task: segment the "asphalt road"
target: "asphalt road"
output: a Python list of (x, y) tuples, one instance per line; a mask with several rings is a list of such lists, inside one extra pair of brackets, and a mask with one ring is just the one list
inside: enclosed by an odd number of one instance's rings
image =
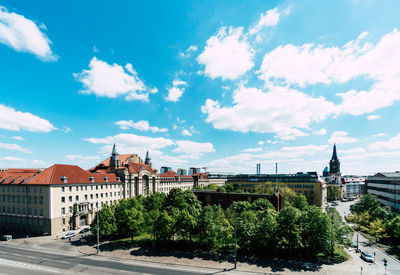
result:
[[(357, 234), (358, 236), (358, 243), (360, 251), (366, 251), (373, 256), (375, 255), (375, 263), (384, 271), (385, 267), (384, 266), (383, 259), (386, 258), (387, 262), (387, 274), (400, 274), (400, 262), (370, 242), (365, 238), (361, 234), (355, 233), (353, 237), (353, 241), (357, 241)], [(350, 202), (340, 202), (336, 208), (342, 217), (350, 213), (350, 206), (358, 201), (352, 201)]]
[(0, 244), (0, 274), (22, 274), (26, 275), (29, 269), (29, 274), (58, 274), (73, 273), (96, 274), (159, 274), (167, 275), (180, 274), (198, 274), (215, 273), (211, 270), (190, 270), (190, 268), (183, 269), (164, 266), (158, 266), (138, 263), (130, 264), (123, 262), (101, 259), (95, 259), (97, 256), (87, 256), (61, 255), (47, 252), (33, 251), (21, 246), (4, 245)]

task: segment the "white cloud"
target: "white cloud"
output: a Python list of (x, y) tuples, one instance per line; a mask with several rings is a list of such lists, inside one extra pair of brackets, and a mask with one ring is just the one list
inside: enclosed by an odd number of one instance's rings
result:
[(182, 135), (187, 136), (192, 136), (192, 133), (188, 132), (190, 131), (186, 129), (183, 129), (181, 133)]
[(198, 49), (199, 48), (195, 45), (191, 45), (183, 52), (179, 52), (179, 55), (184, 58), (186, 58), (190, 57), (192, 52), (196, 52)]
[(69, 154), (71, 155), (66, 155), (65, 158), (72, 161), (87, 162), (96, 162), (100, 160), (100, 157), (98, 156), (85, 156), (77, 154)]
[(205, 74), (213, 79), (220, 77), (224, 80), (227, 79), (233, 80), (238, 78), (252, 68), (254, 64), (253, 59), (254, 55), (254, 51), (248, 43), (246, 38), (242, 33), (244, 28), (236, 28), (230, 27), (227, 31), (227, 27), (221, 27), (216, 36), (212, 36), (207, 40), (207, 44), (203, 52), (197, 58), (199, 64), (205, 65)]
[(384, 133), (379, 133), (377, 134), (373, 134), (372, 137), (382, 137), (387, 135)]
[(173, 86), (169, 88), (168, 89), (168, 96), (166, 97), (165, 98), (166, 101), (177, 102), (178, 102), (183, 93), (184, 93), (185, 89), (184, 87), (179, 87), (182, 86), (186, 86), (188, 85), (187, 82), (177, 79), (176, 78), (173, 82)]
[(7, 157), (1, 157), (0, 159), (7, 161), (17, 162), (21, 162), (25, 160), (24, 159), (17, 157), (9, 156), (5, 156)]
[(254, 88), (239, 87), (234, 93), (232, 106), (222, 107), (218, 101), (208, 99), (202, 108), (202, 112), (207, 115), (206, 122), (211, 123), (215, 129), (228, 129), (233, 131), (266, 133), (271, 132), (276, 133), (279, 138), (286, 140), (293, 139), (300, 136), (308, 135), (298, 129), (308, 129), (311, 122), (317, 122), (323, 120), (333, 112), (334, 108), (334, 104), (321, 97), (315, 98), (309, 96), (296, 90), (285, 87), (273, 87), (267, 92)]
[(324, 128), (319, 129), (321, 130), (313, 131), (313, 135), (326, 135), (327, 134), (327, 130)]
[(131, 120), (127, 121), (128, 120), (120, 120), (122, 121), (118, 121), (114, 124), (118, 125), (121, 129), (126, 130), (130, 128), (133, 128), (142, 131), (150, 131), (154, 133), (159, 132), (166, 132), (169, 130), (166, 128), (161, 128), (154, 126), (150, 126), (149, 122), (144, 120), (141, 120), (137, 122), (135, 122)]
[(204, 155), (206, 153), (215, 152), (215, 150), (211, 142), (202, 143), (185, 140), (179, 140), (181, 141), (176, 141), (176, 143), (178, 147), (172, 150), (173, 152), (178, 153), (184, 154), (182, 157), (197, 159)]
[(13, 136), (12, 138), (16, 140), (24, 140), (24, 138), (20, 136)]
[(35, 132), (49, 132), (56, 129), (50, 122), (46, 120), (34, 115), (30, 113), (17, 111), (10, 107), (0, 104), (0, 128), (4, 129), (17, 131), (21, 130), (25, 130)]
[(374, 151), (381, 150), (400, 150), (400, 133), (395, 136), (389, 139), (390, 140), (376, 142), (369, 145), (368, 147), (369, 149)]
[(264, 14), (261, 14), (260, 19), (256, 25), (257, 26), (252, 27), (249, 31), (250, 34), (254, 34), (260, 31), (262, 28), (270, 26), (276, 26), (279, 21), (280, 14), (277, 7), (276, 8), (269, 10)]
[(81, 81), (85, 89), (80, 92), (87, 94), (94, 94), (98, 96), (103, 96), (111, 98), (114, 98), (118, 96), (125, 95), (125, 100), (136, 100), (149, 101), (149, 92), (143, 82), (138, 76), (136, 71), (133, 68), (132, 64), (128, 63), (123, 67), (115, 63), (111, 65), (103, 61), (93, 57), (89, 65), (89, 70), (84, 70), (80, 73), (75, 73), (73, 74), (76, 80)]
[(245, 153), (248, 152), (252, 153), (250, 152), (261, 152), (264, 150), (260, 147), (255, 147), (257, 148), (247, 148), (240, 151)]
[(264, 145), (265, 143), (265, 142), (260, 140), (259, 142), (258, 140), (258, 145)]
[(367, 116), (367, 119), (370, 120), (375, 120), (380, 118), (380, 116), (378, 115), (371, 115)]
[(331, 144), (336, 143), (336, 144), (347, 143), (352, 143), (357, 141), (357, 139), (353, 137), (348, 136), (348, 133), (343, 131), (335, 131), (331, 136), (329, 140), (327, 141)]
[(52, 51), (50, 47), (51, 42), (48, 38), (33, 21), (26, 18), (22, 15), (10, 12), (4, 7), (0, 5), (0, 42), (12, 48), (17, 51), (31, 53), (43, 60), (48, 61), (52, 61), (57, 60), (57, 56)]
[(72, 131), (72, 129), (70, 127), (66, 126), (65, 125), (62, 129), (62, 130), (64, 133), (68, 133)]
[(372, 112), (380, 108), (389, 106), (400, 99), (400, 93), (397, 88), (400, 84), (400, 53), (398, 49), (400, 45), (400, 32), (395, 29), (383, 36), (376, 46), (368, 42), (362, 43), (367, 35), (366, 31), (341, 48), (337, 47), (327, 47), (323, 45), (305, 44), (301, 46), (297, 46), (290, 44), (278, 47), (265, 55), (259, 72), (259, 77), (268, 83), (273, 82), (286, 83), (303, 87), (319, 83), (325, 84), (338, 83), (344, 83), (361, 76), (374, 81), (369, 89), (358, 91), (354, 89), (346, 92), (336, 93), (342, 100), (336, 108), (336, 114), (344, 114), (359, 115)]
[(14, 150), (19, 151), (25, 153), (32, 153), (32, 151), (26, 148), (24, 148), (16, 144), (1, 143), (0, 141), (0, 148), (3, 149), (10, 150)]

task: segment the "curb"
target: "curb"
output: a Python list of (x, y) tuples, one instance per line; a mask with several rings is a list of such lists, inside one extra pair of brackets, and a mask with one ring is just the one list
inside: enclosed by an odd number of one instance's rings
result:
[(400, 264), (400, 260), (399, 260), (390, 254), (385, 251), (375, 244), (369, 241), (365, 236), (360, 233), (360, 231), (355, 231), (364, 238), (370, 243), (374, 246), (373, 247), (377, 249), (383, 253), (389, 256), (391, 259)]

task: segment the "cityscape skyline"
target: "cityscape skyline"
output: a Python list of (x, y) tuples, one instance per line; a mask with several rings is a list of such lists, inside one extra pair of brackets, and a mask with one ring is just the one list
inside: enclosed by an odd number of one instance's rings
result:
[(114, 3), (110, 13), (109, 5), (92, 1), (84, 2), (72, 1), (64, 5), (45, 0), (46, 9), (29, 1), (1, 1), (0, 6), (0, 137), (0, 167), (48, 167), (56, 163), (77, 164), (86, 170), (108, 157), (115, 142), (119, 154), (136, 153), (143, 159), (148, 149), (154, 167), (168, 166), (173, 168), (206, 167), (212, 172), (255, 173), (257, 163), (261, 163), (261, 173), (275, 173), (275, 162), (279, 173), (294, 173), (300, 171), (321, 171), (327, 166), (335, 143), (343, 174), (371, 175), (381, 171), (399, 171), (400, 132), (394, 125), (399, 118), (400, 54), (400, 20), (396, 14), (400, 7), (400, 2), (357, 1), (345, 0), (333, 3), (306, 1), (272, 1), (206, 2), (184, 1), (171, 4), (158, 1), (142, 3)]

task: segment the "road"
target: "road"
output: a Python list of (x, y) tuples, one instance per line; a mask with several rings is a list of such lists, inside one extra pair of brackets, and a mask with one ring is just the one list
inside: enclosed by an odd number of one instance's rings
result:
[[(383, 259), (386, 258), (387, 262), (387, 274), (400, 274), (400, 262), (395, 259), (391, 256), (379, 248), (374, 245), (361, 235), (362, 234), (355, 233), (353, 237), (353, 241), (357, 241), (357, 235), (358, 237), (359, 249), (362, 251), (367, 251), (373, 256), (375, 255), (375, 263), (384, 271)], [(356, 203), (356, 201), (349, 202), (340, 202), (336, 208), (342, 217), (350, 213), (350, 205)]]
[[(51, 252), (38, 251), (37, 249), (33, 250), (28, 247), (21, 245), (0, 244), (0, 274), (19, 274), (23, 275), (30, 274), (72, 274), (76, 273), (101, 275), (104, 274), (161, 274), (165, 275), (182, 274), (215, 274), (221, 272), (220, 270), (190, 267), (175, 267), (172, 265), (165, 265), (153, 263), (146, 263), (135, 261), (118, 261), (114, 259), (105, 259), (104, 257), (76, 255), (65, 252), (64, 255)], [(239, 274), (241, 272), (231, 271), (223, 274)]]

